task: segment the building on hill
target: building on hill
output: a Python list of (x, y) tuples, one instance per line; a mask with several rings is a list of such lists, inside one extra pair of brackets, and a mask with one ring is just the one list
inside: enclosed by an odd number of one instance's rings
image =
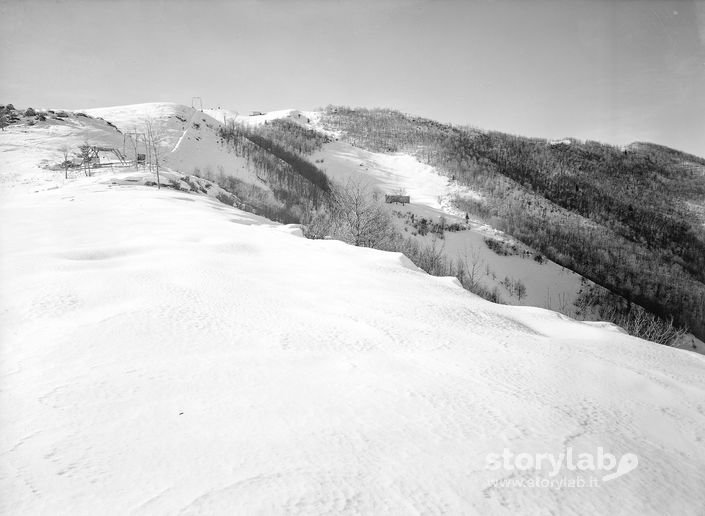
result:
[(391, 195), (387, 194), (386, 196), (385, 194), (385, 202), (388, 203), (399, 203), (403, 205), (410, 203), (410, 196), (406, 195)]

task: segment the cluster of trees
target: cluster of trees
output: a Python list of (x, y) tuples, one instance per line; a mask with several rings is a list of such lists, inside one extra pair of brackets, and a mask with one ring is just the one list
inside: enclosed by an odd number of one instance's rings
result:
[(324, 144), (330, 142), (330, 139), (325, 135), (317, 131), (308, 128), (285, 118), (270, 121), (256, 128), (254, 132), (271, 141), (275, 141), (281, 147), (301, 155), (309, 155), (316, 151), (321, 149)]
[(631, 303), (603, 288), (593, 285), (584, 287), (581, 291), (575, 304), (575, 310), (572, 315), (579, 319), (587, 319), (593, 317), (595, 313), (602, 320), (611, 322), (625, 329), (629, 334), (665, 345), (677, 345), (686, 332), (683, 328), (675, 327), (672, 318), (664, 319), (658, 317), (639, 306)]
[[(77, 154), (81, 159), (80, 167), (83, 171), (84, 175), (88, 177), (92, 175), (93, 164), (92, 147), (87, 141), (77, 147)], [(64, 169), (65, 179), (68, 179), (68, 171), (76, 166), (71, 158), (72, 149), (69, 145), (63, 144), (58, 149), (62, 156), (61, 168)]]
[(521, 301), (527, 294), (527, 290), (525, 284), (519, 279), (510, 278), (509, 276), (505, 276), (501, 283), (508, 291), (514, 295)]
[(196, 176), (213, 182), (230, 194), (223, 194), (217, 198), (222, 202), (231, 205), (243, 210), (263, 216), (267, 218), (287, 224), (294, 223), (300, 223), (305, 216), (304, 211), (283, 203), (272, 197), (272, 192), (258, 185), (246, 182), (225, 173), (224, 169), (220, 168), (216, 174), (210, 167), (203, 170), (196, 168), (193, 173)]
[(659, 146), (641, 144), (625, 150), (595, 142), (581, 142), (574, 140), (558, 144), (547, 141), (447, 125), (389, 110), (352, 109), (345, 107), (328, 107), (322, 121), (331, 129), (340, 131), (349, 143), (375, 151), (404, 151), (433, 166), (449, 177), (482, 193), (482, 200), (466, 198), (455, 200), (459, 209), (475, 214), (550, 258), (618, 294), (630, 305), (636, 304), (665, 321), (672, 320), (677, 327), (691, 329), (696, 336), (705, 339), (705, 234), (702, 223), (687, 201), (699, 203), (705, 198), (705, 160)]
[(46, 121), (49, 118), (60, 121), (70, 116), (66, 111), (58, 111), (50, 110), (42, 111), (29, 107), (23, 111), (16, 109), (12, 103), (6, 105), (0, 105), (0, 130), (5, 130), (5, 128), (11, 124), (19, 122), (23, 116), (26, 120), (27, 125), (33, 126), (38, 122)]
[[(273, 191), (278, 203), (283, 207), (279, 216), (274, 220), (290, 219), (300, 219), (302, 214), (318, 208), (330, 191), (329, 179), (323, 172), (299, 153), (298, 146), (290, 146), (300, 138), (295, 135), (284, 138), (279, 133), (285, 132), (288, 127), (283, 128), (278, 124), (270, 124), (262, 128), (244, 126), (231, 121), (219, 129), (219, 135), (225, 144), (238, 156), (244, 157), (259, 179)], [(300, 148), (305, 149), (311, 147), (301, 144)], [(220, 184), (224, 189), (229, 187), (225, 184)], [(315, 139), (314, 135), (304, 135)]]
[(0, 130), (4, 131), (7, 126), (9, 125), (10, 121), (9, 119), (15, 107), (10, 104), (9, 106), (0, 106)]
[[(612, 146), (592, 142), (551, 145), (544, 142), (496, 133), (473, 138), (471, 148), (475, 155), (482, 156), (494, 164), (498, 172), (558, 205), (608, 228), (629, 240), (640, 243), (664, 255), (664, 260), (674, 260), (701, 280), (705, 280), (705, 236), (700, 228), (692, 222), (692, 216), (684, 200), (702, 201), (705, 196), (705, 182), (701, 174), (694, 169), (683, 168), (672, 156), (618, 149)], [(698, 160), (700, 165), (705, 165), (705, 160)]]

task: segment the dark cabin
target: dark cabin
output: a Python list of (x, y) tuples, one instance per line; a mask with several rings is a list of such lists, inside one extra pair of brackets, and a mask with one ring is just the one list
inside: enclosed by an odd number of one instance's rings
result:
[(410, 196), (406, 195), (387, 195), (389, 194), (385, 195), (385, 202), (388, 203), (399, 203), (403, 205), (410, 203)]

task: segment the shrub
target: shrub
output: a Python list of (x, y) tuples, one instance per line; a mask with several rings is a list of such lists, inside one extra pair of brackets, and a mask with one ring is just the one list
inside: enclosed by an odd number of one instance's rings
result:
[(323, 239), (332, 235), (333, 229), (333, 223), (329, 214), (326, 210), (322, 209), (316, 212), (311, 216), (306, 217), (302, 222), (304, 227), (304, 236), (311, 239)]
[(36, 114), (35, 110), (33, 108), (29, 107), (24, 113), (25, 116), (35, 116)]

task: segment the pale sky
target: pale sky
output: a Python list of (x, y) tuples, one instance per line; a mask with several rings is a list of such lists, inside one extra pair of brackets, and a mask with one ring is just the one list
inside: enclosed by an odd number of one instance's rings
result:
[(555, 138), (569, 136), (618, 144), (647, 140), (705, 156), (705, 0), (478, 0), (472, 1), (358, 0), (162, 1), (156, 0), (100, 1), (0, 0), (0, 103), (12, 103), (17, 107), (60, 107), (74, 109), (166, 100), (189, 105), (193, 96), (201, 96), (205, 107), (224, 107), (239, 111), (293, 108), (312, 109), (330, 104), (393, 108), (441, 121), (532, 136)]

